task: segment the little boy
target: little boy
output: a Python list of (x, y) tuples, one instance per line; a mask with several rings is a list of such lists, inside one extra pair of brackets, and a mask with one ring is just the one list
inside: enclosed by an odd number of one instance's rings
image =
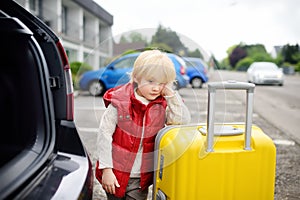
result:
[(141, 53), (135, 61), (130, 82), (126, 84), (109, 90), (104, 94), (103, 99), (107, 108), (102, 116), (97, 143), (97, 153), (96, 176), (106, 193), (109, 200), (116, 199), (122, 200), (135, 199), (141, 200), (147, 198), (148, 188), (153, 183), (153, 155), (156, 133), (166, 125), (181, 124), (187, 124), (190, 120), (190, 114), (178, 93), (172, 90), (172, 85), (175, 80), (176, 74), (173, 63), (166, 54), (158, 50), (149, 50)]

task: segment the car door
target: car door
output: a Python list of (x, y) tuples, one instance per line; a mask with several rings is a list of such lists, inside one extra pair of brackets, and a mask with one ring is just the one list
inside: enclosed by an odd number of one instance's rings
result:
[[(0, 199), (92, 199), (93, 176), (91, 163), (79, 136), (74, 121), (74, 103), (72, 79), (67, 57), (64, 49), (59, 39), (50, 28), (20, 5), (12, 0), (0, 0), (0, 48), (1, 62), (0, 81), (1, 85), (0, 106), (1, 119), (0, 124), (1, 128), (0, 153)], [(72, 187), (72, 192), (68, 189)]]

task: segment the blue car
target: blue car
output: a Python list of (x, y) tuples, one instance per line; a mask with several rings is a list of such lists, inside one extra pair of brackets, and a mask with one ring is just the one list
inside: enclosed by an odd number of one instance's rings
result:
[(189, 77), (190, 79), (190, 83), (193, 88), (202, 88), (203, 84), (207, 82), (208, 82), (209, 79), (207, 71), (208, 71), (208, 67), (204, 61), (200, 58), (190, 57), (183, 57), (183, 59), (185, 62), (187, 67), (186, 69), (186, 73)]
[[(103, 95), (105, 91), (116, 86), (127, 83), (130, 79), (129, 73), (131, 72), (135, 61), (138, 56), (139, 56), (140, 52), (134, 53), (125, 55), (120, 57), (113, 61), (105, 67), (97, 70), (87, 72), (82, 75), (79, 81), (79, 86), (82, 91), (89, 91), (90, 94), (94, 96)], [(182, 58), (172, 53), (168, 53), (169, 58), (173, 61), (176, 71), (176, 82), (174, 85), (174, 89), (178, 89), (186, 87), (189, 83), (189, 77), (185, 74), (186, 67), (185, 63)]]

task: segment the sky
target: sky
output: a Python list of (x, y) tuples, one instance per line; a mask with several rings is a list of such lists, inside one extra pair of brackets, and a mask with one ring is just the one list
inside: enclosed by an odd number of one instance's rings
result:
[(95, 0), (97, 3), (114, 17), (114, 23), (112, 27), (112, 33), (116, 43), (121, 35), (132, 32), (139, 32), (149, 38), (155, 33), (159, 25), (176, 32), (180, 37), (185, 46), (192, 50), (199, 48), (204, 55), (214, 55), (216, 59), (221, 60), (226, 57), (228, 48), (237, 44), (244, 43), (249, 45), (254, 44), (261, 44), (265, 45), (267, 51), (271, 52), (273, 46), (289, 44), (293, 45), (300, 44), (300, 0), (186, 0), (182, 1), (168, 0), (153, 0), (149, 1), (131, 0), (123, 0), (118, 1), (112, 0)]

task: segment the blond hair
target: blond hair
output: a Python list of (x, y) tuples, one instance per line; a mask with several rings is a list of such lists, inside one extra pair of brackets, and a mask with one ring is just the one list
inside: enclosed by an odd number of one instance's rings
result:
[(137, 57), (137, 58), (134, 64), (132, 73), (131, 74), (131, 82), (136, 82), (135, 80), (139, 81), (143, 78), (148, 80), (149, 79), (154, 80), (160, 83), (170, 83), (175, 81), (176, 75), (175, 68), (173, 63), (166, 53), (164, 53), (158, 50), (148, 50), (143, 52)]

